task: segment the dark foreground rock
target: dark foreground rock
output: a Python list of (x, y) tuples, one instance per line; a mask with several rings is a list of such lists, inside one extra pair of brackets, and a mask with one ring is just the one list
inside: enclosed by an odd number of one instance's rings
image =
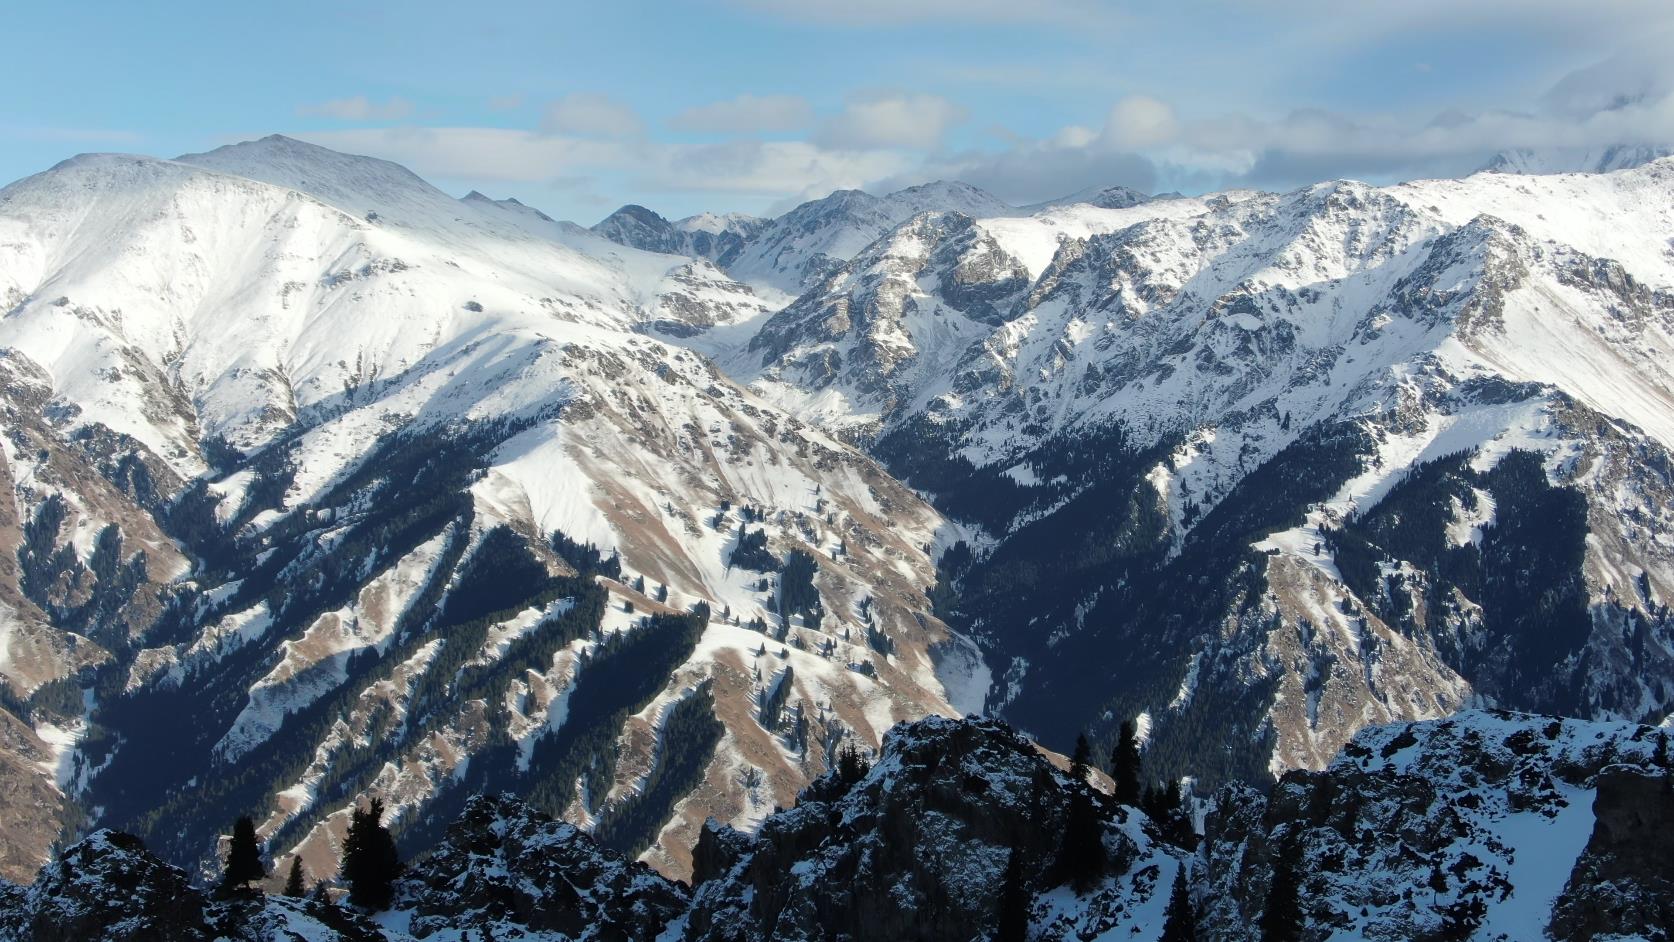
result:
[(1323, 772), (1292, 772), (1267, 790), (1231, 785), (1206, 804), (1203, 836), (1181, 832), (1179, 813), (1159, 809), (1166, 826), (1068, 774), (1003, 722), (935, 718), (896, 727), (870, 762), (851, 756), (750, 835), (710, 823), (693, 851), (695, 887), (689, 888), (598, 845), (589, 835), (509, 797), (474, 797), (434, 850), (415, 861), (397, 887), (395, 909), (370, 917), (320, 896), (215, 898), (125, 834), (101, 830), (69, 848), (28, 887), (0, 883), (0, 942), (195, 940), (346, 942), (561, 942), (975, 942), (996, 939), (1004, 897), (1027, 924), (1030, 941), (1127, 942), (1160, 938), (1176, 874), (1185, 876), (1180, 913), (1194, 918), (1200, 941), (1256, 942), (1285, 860), (1294, 871), (1300, 939), (1380, 941), (1666, 939), (1674, 917), (1674, 794), (1668, 730), (1623, 723), (1596, 723), (1500, 712), (1468, 712), (1443, 720), (1368, 729)]

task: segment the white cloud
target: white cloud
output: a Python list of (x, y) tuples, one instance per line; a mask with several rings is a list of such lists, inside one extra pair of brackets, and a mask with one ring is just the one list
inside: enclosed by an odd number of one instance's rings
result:
[(1593, 114), (1666, 98), (1674, 91), (1674, 58), (1669, 55), (1669, 43), (1674, 36), (1666, 32), (1641, 39), (1597, 64), (1571, 72), (1554, 85), (1542, 99), (1543, 106), (1553, 114), (1584, 118)]
[(857, 150), (898, 148), (928, 150), (937, 147), (950, 129), (967, 118), (965, 109), (938, 95), (877, 92), (851, 97), (841, 112), (826, 122), (813, 140), (820, 145), (836, 149)]
[(409, 117), (415, 109), (411, 101), (393, 96), (383, 103), (374, 102), (364, 95), (358, 95), (349, 98), (335, 99), (320, 103), (300, 106), (297, 111), (301, 117), (324, 117), (347, 121), (393, 121)]
[(603, 140), (499, 128), (428, 128), (367, 129), (297, 133), (296, 137), (338, 150), (369, 154), (396, 161), (425, 177), (515, 183), (546, 183), (583, 179), (600, 170), (627, 174), (636, 190), (656, 192), (716, 192), (777, 198), (805, 194), (823, 195), (833, 189), (863, 186), (872, 181), (903, 172), (912, 167), (912, 160), (895, 152), (842, 152), (822, 149), (808, 142), (737, 140), (714, 144), (673, 144), (636, 140)]
[(1172, 142), (1180, 130), (1173, 107), (1159, 100), (1145, 95), (1131, 95), (1119, 100), (1108, 115), (1104, 136), (1106, 143), (1112, 147), (1139, 150), (1156, 147)]
[(510, 182), (542, 182), (571, 174), (577, 169), (607, 164), (621, 158), (626, 149), (617, 142), (564, 137), (525, 130), (472, 127), (437, 127), (433, 128), (375, 128), (294, 133), (300, 139), (349, 153), (362, 153), (395, 161), (425, 177)]
[(700, 133), (744, 134), (784, 132), (806, 128), (812, 122), (813, 110), (805, 98), (791, 95), (772, 95), (760, 96), (744, 94), (735, 98), (686, 109), (668, 120), (668, 124), (673, 130)]
[(551, 133), (570, 134), (604, 138), (622, 138), (635, 136), (643, 131), (643, 122), (632, 108), (605, 95), (595, 93), (580, 92), (567, 95), (549, 104), (543, 117), (542, 129)]
[[(729, 136), (711, 143), (674, 142), (649, 136), (632, 110), (603, 96), (576, 94), (554, 103), (538, 131), (477, 128), (371, 128), (308, 135), (320, 144), (397, 159), (422, 174), (450, 179), (541, 183), (592, 180), (624, 199), (653, 199), (659, 194), (729, 194), (725, 202), (783, 203), (845, 187), (881, 190), (937, 179), (962, 179), (1017, 203), (1036, 202), (1090, 187), (1120, 184), (1144, 190), (1252, 186), (1284, 188), (1343, 176), (1382, 181), (1469, 172), (1503, 149), (1585, 153), (1620, 144), (1666, 146), (1674, 142), (1674, 62), (1651, 43), (1562, 77), (1544, 98), (1530, 94), (1526, 110), (1449, 108), (1428, 114), (1301, 110), (1269, 115), (1252, 111), (1203, 114), (1156, 96), (1134, 93), (1115, 100), (1099, 125), (1071, 124), (1033, 138), (994, 128), (983, 145), (960, 151), (944, 150), (949, 131), (967, 118), (964, 108), (940, 95), (882, 90), (850, 97), (839, 112), (819, 121), (806, 100), (788, 95), (745, 95), (688, 109), (667, 122), (672, 129)], [(763, 140), (758, 137), (812, 125), (804, 140)]]

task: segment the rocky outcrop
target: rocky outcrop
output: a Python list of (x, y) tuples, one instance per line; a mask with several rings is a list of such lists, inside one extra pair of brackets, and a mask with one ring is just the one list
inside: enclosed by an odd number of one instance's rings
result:
[(206, 897), (191, 884), (185, 872), (166, 864), (147, 852), (138, 837), (102, 829), (65, 850), (57, 860), (42, 870), (32, 887), (12, 891), (0, 916), (0, 937), (17, 942), (81, 942), (92, 939), (120, 942), (165, 939), (186, 941), (212, 938), (205, 915)]
[[(398, 942), (519, 938), (528, 942), (853, 942), (864, 938), (964, 942), (993, 939), (1005, 896), (1029, 924), (1028, 938), (1112, 942), (1159, 937), (1176, 875), (1204, 942), (1256, 942), (1282, 860), (1296, 872), (1301, 939), (1378, 942), (1630, 938), (1665, 941), (1674, 907), (1674, 860), (1665, 837), (1674, 819), (1667, 730), (1503, 712), (1466, 712), (1448, 720), (1368, 728), (1323, 772), (1293, 771), (1271, 787), (1229, 786), (1208, 803), (1203, 837), (1181, 831), (1182, 814), (1168, 811), (1168, 828), (1105, 795), (1102, 775), (1079, 783), (1030, 741), (999, 721), (931, 719), (893, 729), (871, 764), (852, 754), (751, 835), (711, 821), (698, 834), (692, 890), (604, 848), (585, 833), (508, 797), (473, 797), (439, 844), (410, 863), (391, 911), (369, 917), (324, 896), (212, 898), (127, 835), (102, 830), (70, 848), (29, 887), (0, 884), (0, 942), (82, 939), (308, 939), (323, 942)], [(1078, 872), (1075, 862), (1078, 836), (1093, 838), (1103, 861)]]
[(1651, 772), (1630, 766), (1612, 766), (1599, 774), (1593, 810), (1595, 822), (1590, 839), (1554, 909), (1549, 933), (1556, 939), (1579, 942), (1608, 935), (1639, 936), (1652, 940), (1667, 940), (1674, 923), (1674, 844), (1668, 837), (1674, 830), (1674, 775), (1665, 768)]
[(1661, 937), (1673, 902), (1666, 834), (1674, 802), (1664, 791), (1667, 733), (1650, 727), (1498, 712), (1466, 712), (1448, 720), (1377, 727), (1364, 731), (1322, 772), (1291, 771), (1266, 796), (1245, 786), (1223, 790), (1205, 824), (1201, 921), (1209, 940), (1252, 940), (1268, 901), (1276, 860), (1291, 843), (1302, 870), (1300, 897), (1307, 924), (1304, 938), (1386, 940), (1491, 938), (1538, 939), (1547, 931), (1564, 940), (1620, 936)]
[[(687, 940), (848, 939), (907, 939), (954, 942), (984, 937), (993, 928), (1003, 872), (1014, 848), (1026, 861), (1030, 884), (1040, 893), (1030, 915), (1043, 939), (1109, 933), (1112, 939), (1157, 927), (1144, 921), (1185, 852), (1164, 845), (1144, 815), (1071, 778), (1053, 765), (1027, 740), (1001, 722), (932, 718), (891, 731), (873, 768), (852, 783), (836, 772), (811, 785), (794, 808), (771, 816), (753, 839), (719, 828), (706, 829), (698, 847), (699, 881), (686, 930)], [(1056, 861), (1076, 795), (1089, 803), (1105, 848), (1106, 872), (1084, 897), (1070, 895)]]
[(468, 930), (498, 938), (515, 938), (519, 932), (545, 933), (586, 942), (650, 942), (684, 911), (688, 901), (685, 887), (664, 878), (645, 865), (606, 850), (573, 825), (551, 819), (513, 798), (480, 796), (470, 801), (441, 844), (417, 865), (400, 887), (397, 906), (411, 912), (410, 931), (420, 940), (450, 930)]

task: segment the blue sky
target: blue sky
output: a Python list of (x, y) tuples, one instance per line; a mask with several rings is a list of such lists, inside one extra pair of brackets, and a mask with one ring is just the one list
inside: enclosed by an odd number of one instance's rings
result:
[(8, 84), (0, 103), (0, 179), (17, 179), (80, 151), (115, 150), (170, 156), (275, 132), (400, 161), (451, 192), (514, 196), (557, 215), (590, 223), (625, 201), (639, 202), (672, 216), (707, 210), (768, 212), (843, 185), (883, 189), (939, 177), (961, 177), (1020, 203), (1096, 185), (1121, 183), (1149, 190), (1295, 186), (1326, 175), (1379, 180), (1468, 171), (1501, 147), (1583, 147), (1674, 140), (1674, 69), (1663, 63), (1674, 3), (1615, 0), (1582, 4), (1541, 0), (1343, 4), (1314, 0), (1228, 0), (1147, 4), (1073, 0), (699, 0), (680, 2), (486, 3), (178, 4), (35, 3), (9, 9)]

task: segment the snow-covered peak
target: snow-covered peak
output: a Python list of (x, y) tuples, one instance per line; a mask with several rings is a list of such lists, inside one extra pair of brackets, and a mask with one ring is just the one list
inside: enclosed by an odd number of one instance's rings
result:
[(801, 204), (772, 220), (737, 214), (701, 214), (672, 222), (644, 206), (625, 205), (591, 228), (593, 232), (619, 243), (654, 252), (689, 255), (709, 259), (737, 278), (788, 300), (815, 284), (887, 231), (921, 213), (951, 211), (978, 218), (1012, 215), (1016, 209), (978, 188), (961, 182), (935, 181), (879, 196), (857, 189), (843, 189)]
[(457, 202), (401, 165), (382, 159), (343, 153), (277, 134), (255, 140), (226, 145), (207, 152), (179, 156), (177, 162), (264, 182), (305, 193), (354, 215), (384, 217), (414, 224), (435, 220), (439, 210)]
[(1619, 144), (1601, 148), (1566, 148), (1545, 149), (1517, 148), (1499, 152), (1482, 166), (1478, 172), (1536, 175), (1573, 172), (1602, 173), (1635, 168), (1674, 155), (1674, 148), (1666, 145), (1634, 144)]
[(1011, 205), (975, 186), (959, 181), (933, 181), (887, 194), (881, 198), (884, 203), (899, 207), (910, 215), (928, 211), (955, 211), (977, 218), (1012, 214), (1015, 210)]
[(1150, 195), (1126, 186), (1117, 185), (1111, 186), (1094, 185), (1083, 189), (1069, 195), (1029, 206), (1023, 209), (1032, 212), (1059, 206), (1089, 205), (1106, 209), (1122, 209), (1135, 206), (1154, 198)]

